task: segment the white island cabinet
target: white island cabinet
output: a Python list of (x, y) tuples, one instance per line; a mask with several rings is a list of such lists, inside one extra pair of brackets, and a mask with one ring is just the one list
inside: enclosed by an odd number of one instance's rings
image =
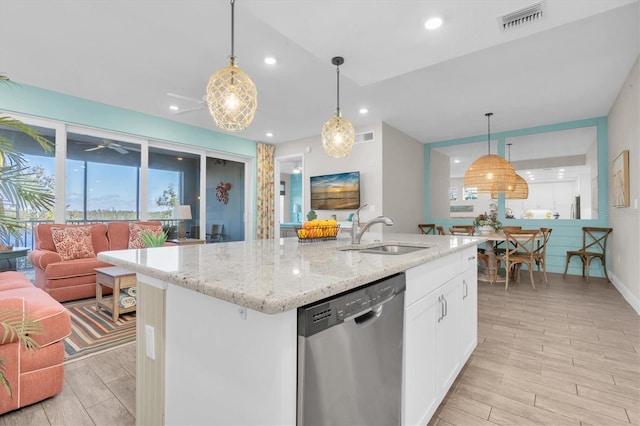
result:
[(296, 424), (297, 379), (297, 308), (302, 307), (401, 272), (406, 272), (402, 411), (403, 425), (426, 424), (476, 344), (476, 245), (485, 238), (407, 234), (378, 234), (369, 232), (358, 247), (367, 247), (382, 243), (415, 245), (426, 249), (400, 255), (367, 254), (352, 250), (348, 239), (312, 244), (299, 244), (296, 238), (102, 252), (98, 257), (102, 260), (136, 272), (138, 281), (136, 418), (137, 424), (292, 425)]
[(407, 285), (405, 301), (405, 337), (403, 379), (403, 425), (426, 425), (444, 397), (477, 343), (477, 289), (476, 248), (472, 247), (458, 253), (410, 269), (406, 271)]

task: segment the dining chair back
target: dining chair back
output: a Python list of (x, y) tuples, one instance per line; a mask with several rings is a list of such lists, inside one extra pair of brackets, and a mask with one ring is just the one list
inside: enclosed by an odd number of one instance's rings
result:
[(552, 230), (551, 228), (544, 228), (539, 228), (542, 235), (542, 240), (538, 239), (536, 243), (536, 247), (534, 253), (534, 259), (536, 266), (538, 270), (539, 280), (542, 279), (540, 271), (541, 271), (541, 266), (544, 274), (544, 279), (548, 286), (549, 282), (546, 273), (546, 260), (547, 246)]
[(471, 236), (474, 235), (475, 230), (475, 226), (471, 225), (462, 225), (458, 226), (450, 227), (449, 230), (450, 234), (455, 235)]
[(530, 278), (533, 289), (535, 290), (535, 285), (533, 277), (533, 272), (535, 243), (540, 231), (536, 230), (520, 230), (504, 231), (506, 239), (506, 246), (504, 254), (497, 256), (498, 262), (504, 262), (506, 275), (505, 282), (505, 290), (508, 290), (510, 276), (512, 272), (517, 272), (516, 276), (519, 283), (519, 271), (524, 264), (529, 271)]
[(439, 235), (445, 235), (445, 231), (443, 226), (436, 226), (436, 229)]
[[(494, 245), (494, 253), (499, 254), (503, 254), (505, 251), (505, 247), (504, 249), (503, 245), (506, 241), (496, 241)], [(523, 228), (520, 226), (503, 226), (501, 231), (515, 231), (520, 230)]]
[(586, 282), (589, 283), (589, 269), (591, 260), (594, 258), (600, 259), (606, 280), (610, 281), (607, 273), (606, 264), (606, 253), (608, 237), (612, 233), (613, 229), (604, 227), (583, 227), (582, 247), (578, 250), (566, 251), (566, 261), (565, 270), (563, 274), (563, 279), (566, 275), (571, 257), (578, 256), (582, 262), (582, 276), (586, 278)]
[(418, 228), (420, 229), (422, 235), (423, 234), (429, 234), (436, 235), (436, 225), (434, 224), (418, 224)]
[(223, 224), (213, 224), (210, 233), (206, 235), (206, 242), (209, 243), (217, 242), (221, 242), (225, 239), (224, 238), (223, 232), (224, 226)]

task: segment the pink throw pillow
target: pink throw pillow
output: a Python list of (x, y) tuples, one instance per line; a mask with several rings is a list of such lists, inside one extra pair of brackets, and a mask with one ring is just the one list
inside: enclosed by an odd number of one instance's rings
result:
[(60, 228), (52, 227), (51, 230), (53, 242), (57, 252), (63, 261), (85, 258), (89, 258), (96, 257), (93, 247), (91, 235), (91, 226), (82, 226), (80, 227), (70, 227)]
[(129, 223), (129, 238), (128, 249), (134, 249), (147, 248), (142, 239), (142, 232), (150, 233), (157, 236), (161, 234), (163, 230), (161, 225), (147, 225), (136, 223)]

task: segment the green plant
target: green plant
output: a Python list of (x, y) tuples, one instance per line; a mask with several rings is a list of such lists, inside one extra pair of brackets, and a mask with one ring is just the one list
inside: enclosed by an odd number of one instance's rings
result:
[[(38, 181), (37, 176), (29, 168), (24, 154), (17, 150), (12, 141), (0, 134), (0, 243), (9, 240), (10, 235), (20, 237), (19, 231), (25, 227), (16, 218), (6, 214), (3, 207), (3, 203), (12, 204), (23, 210), (30, 209), (41, 211), (51, 209), (54, 204), (54, 195)], [(30, 137), (39, 143), (45, 151), (50, 152), (53, 148), (53, 144), (34, 130), (20, 121), (8, 116), (0, 116), (0, 126), (18, 131)], [(0, 75), (0, 83), (10, 84), (10, 80), (6, 76)]]
[[(28, 319), (25, 312), (14, 310), (2, 310), (0, 313), (0, 330), (3, 330), (1, 344), (18, 339), (17, 340), (25, 345), (25, 349), (33, 351), (39, 348), (39, 344), (30, 336), (35, 335), (42, 334), (42, 324)], [(10, 396), (12, 396), (12, 389), (6, 378), (6, 373), (4, 364), (4, 360), (0, 357), (0, 383), (5, 389)]]
[(148, 232), (141, 232), (141, 237), (143, 242), (147, 248), (156, 247), (162, 247), (167, 239), (167, 233), (164, 231), (159, 234)]
[(308, 220), (308, 221), (312, 221), (312, 220), (317, 218), (317, 214), (316, 213), (312, 208), (307, 214), (306, 216)]
[(485, 213), (481, 214), (475, 218), (474, 223), (475, 227), (483, 227), (487, 226), (492, 227), (497, 232), (502, 226), (501, 222), (497, 219), (497, 215), (493, 214), (489, 215), (485, 212)]

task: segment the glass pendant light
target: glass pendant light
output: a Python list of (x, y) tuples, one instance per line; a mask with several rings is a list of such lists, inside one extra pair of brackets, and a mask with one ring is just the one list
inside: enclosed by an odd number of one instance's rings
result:
[(490, 154), (490, 118), (494, 113), (485, 113), (488, 121), (488, 154), (481, 157), (474, 161), (464, 174), (464, 187), (475, 187), (478, 193), (496, 193), (512, 191), (515, 186), (516, 178), (516, 173), (510, 163), (500, 156)]
[(230, 0), (231, 8), (231, 52), (228, 65), (215, 73), (211, 76), (207, 87), (207, 104), (210, 112), (217, 126), (224, 130), (232, 132), (245, 130), (253, 120), (257, 105), (257, 91), (255, 85), (249, 76), (240, 69), (237, 64), (237, 59), (234, 54), (234, 10), (235, 0)]
[(337, 79), (337, 103), (336, 114), (324, 124), (321, 134), (322, 145), (327, 155), (336, 158), (341, 158), (349, 155), (354, 144), (355, 138), (355, 132), (353, 126), (350, 121), (342, 117), (339, 104), (339, 66), (344, 63), (344, 57), (334, 57), (331, 64), (336, 65)]
[[(519, 175), (517, 173), (515, 176), (516, 178), (514, 186), (512, 190), (505, 192), (505, 199), (527, 199), (529, 191), (527, 181)], [(508, 160), (510, 164), (510, 157), (511, 143), (507, 144), (508, 148)], [(495, 192), (491, 195), (494, 200), (498, 198), (497, 192)]]

